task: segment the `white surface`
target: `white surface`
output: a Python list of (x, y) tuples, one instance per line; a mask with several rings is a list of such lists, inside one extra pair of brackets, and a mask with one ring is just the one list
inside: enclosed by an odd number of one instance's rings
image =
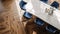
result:
[[(27, 11), (40, 18), (46, 22), (59, 29), (60, 31), (60, 11), (54, 8), (55, 9), (53, 14), (52, 15), (48, 15), (48, 11), (47, 13), (45, 12), (47, 7), (49, 10), (51, 6), (48, 5), (44, 3), (37, 0), (31, 0), (30, 4), (31, 2), (31, 6), (33, 6), (32, 9), (27, 9)], [(28, 6), (27, 5), (27, 7), (28, 7)], [(32, 10), (33, 10), (33, 11), (32, 12)], [(34, 13), (33, 14), (33, 12), (34, 12)]]

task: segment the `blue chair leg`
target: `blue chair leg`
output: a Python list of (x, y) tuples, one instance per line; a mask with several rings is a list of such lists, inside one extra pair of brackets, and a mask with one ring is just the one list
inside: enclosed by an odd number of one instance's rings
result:
[(19, 3), (21, 9), (24, 10), (26, 10), (24, 7), (27, 3), (23, 1), (20, 1), (20, 5)]
[(39, 0), (45, 3), (47, 3), (49, 1), (47, 0)]
[(58, 8), (59, 7), (59, 3), (55, 1), (50, 5), (53, 7)]
[(37, 17), (34, 21), (37, 25), (42, 26), (44, 25), (44, 21), (38, 18)]
[(25, 12), (23, 16), (28, 19), (32, 18), (32, 14), (28, 13), (30, 12)]
[(46, 30), (52, 33), (56, 33), (57, 29), (54, 27), (50, 25), (48, 26), (46, 26)]

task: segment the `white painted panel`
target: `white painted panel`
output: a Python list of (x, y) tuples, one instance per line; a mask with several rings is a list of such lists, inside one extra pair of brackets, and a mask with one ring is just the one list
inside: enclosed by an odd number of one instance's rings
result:
[[(27, 11), (40, 18), (46, 22), (59, 29), (60, 29), (60, 11), (59, 10), (54, 8), (56, 10), (54, 10), (52, 15), (48, 15), (48, 11), (46, 14), (46, 8), (49, 9), (50, 9), (51, 6), (48, 5), (40, 1), (36, 0), (31, 0), (31, 3), (30, 1), (32, 8), (33, 9), (27, 9)], [(34, 14), (33, 12), (34, 10)], [(28, 6), (27, 5), (27, 7), (28, 7)]]

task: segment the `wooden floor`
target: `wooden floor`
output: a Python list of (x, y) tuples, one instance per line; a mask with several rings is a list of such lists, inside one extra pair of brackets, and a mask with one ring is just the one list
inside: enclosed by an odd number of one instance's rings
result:
[[(18, 13), (17, 7), (16, 7), (16, 3), (15, 0), (0, 0), (1, 1), (0, 9), (1, 11), (0, 11), (0, 34), (26, 34), (24, 33), (24, 28), (22, 28), (22, 25), (20, 21), (20, 17)], [(4, 10), (1, 10), (1, 7), (4, 7)], [(1, 5), (2, 5), (2, 6)]]

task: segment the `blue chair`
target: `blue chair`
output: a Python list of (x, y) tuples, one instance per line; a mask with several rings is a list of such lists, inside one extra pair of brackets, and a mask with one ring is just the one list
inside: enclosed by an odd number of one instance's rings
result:
[(46, 25), (46, 30), (52, 33), (54, 33), (58, 30), (56, 28), (50, 25), (48, 25), (47, 27)]
[(32, 14), (28, 13), (30, 12), (25, 12), (23, 16), (28, 19), (32, 18)]
[(20, 0), (20, 4), (19, 4), (21, 9), (24, 10), (26, 10), (24, 7), (27, 3), (22, 0), (21, 2)]
[(47, 0), (39, 0), (45, 3), (47, 3), (49, 1)]
[(59, 3), (55, 1), (50, 5), (53, 7), (58, 8), (59, 7)]
[(33, 21), (39, 26), (43, 26), (44, 25), (44, 21), (40, 20), (42, 19), (37, 18)]

